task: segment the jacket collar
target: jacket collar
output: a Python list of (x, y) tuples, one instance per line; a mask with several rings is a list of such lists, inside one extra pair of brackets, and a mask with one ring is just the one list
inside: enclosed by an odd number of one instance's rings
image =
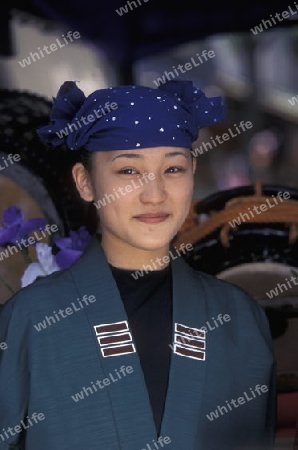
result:
[[(85, 309), (90, 328), (91, 338), (96, 344), (99, 362), (106, 376), (124, 366), (133, 367), (133, 373), (125, 378), (125, 387), (121, 382), (109, 387), (112, 408), (120, 444), (122, 450), (141, 449), (153, 443), (157, 438), (150, 402), (140, 361), (124, 307), (120, 295), (104, 253), (98, 239), (93, 237), (85, 253), (70, 269), (78, 293), (81, 297), (86, 294), (96, 296), (96, 301)], [(201, 401), (205, 381), (206, 365), (208, 361), (208, 341), (206, 349), (206, 336), (201, 336), (198, 327), (207, 321), (206, 303), (207, 299), (199, 275), (179, 256), (172, 260), (173, 326), (172, 336), (173, 342), (168, 387), (161, 429), (161, 436), (170, 438), (174, 448), (195, 448)], [(108, 329), (95, 327), (114, 324), (122, 329), (115, 330), (114, 335), (119, 337), (119, 333), (130, 333), (132, 339), (127, 344), (132, 347), (126, 347), (127, 353), (110, 356), (104, 355), (103, 350), (108, 345), (99, 343), (98, 337), (111, 335)], [(182, 336), (185, 343), (178, 344)], [(96, 335), (96, 330), (104, 334)], [(126, 323), (129, 330), (123, 329)], [(187, 429), (187, 436), (183, 433)]]

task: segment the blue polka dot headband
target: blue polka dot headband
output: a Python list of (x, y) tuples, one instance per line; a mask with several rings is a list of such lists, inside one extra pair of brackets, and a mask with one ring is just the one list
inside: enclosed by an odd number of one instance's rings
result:
[(84, 94), (77, 86), (75, 82), (67, 81), (62, 84), (54, 101), (51, 113), (51, 124), (37, 130), (39, 137), (46, 143), (56, 146), (65, 143), (70, 150), (76, 150), (83, 147), (87, 150), (94, 151), (124, 150), (165, 146), (191, 148), (192, 143), (198, 138), (200, 128), (212, 125), (224, 120), (224, 105), (221, 97), (207, 98), (201, 90), (194, 87), (191, 81), (170, 80), (157, 88), (127, 85), (97, 90), (86, 98)]

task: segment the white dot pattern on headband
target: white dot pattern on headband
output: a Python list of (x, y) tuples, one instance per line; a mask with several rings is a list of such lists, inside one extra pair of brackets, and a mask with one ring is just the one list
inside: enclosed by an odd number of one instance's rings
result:
[[(208, 99), (201, 90), (190, 85), (185, 85), (179, 81), (176, 92), (171, 92), (171, 87), (166, 85), (160, 89), (152, 89), (142, 86), (130, 86), (108, 87), (109, 91), (103, 89), (95, 92), (89, 100), (89, 104), (86, 104), (86, 112), (92, 108), (93, 102), (97, 102), (96, 113), (97, 118), (102, 120), (96, 120), (96, 124), (89, 125), (90, 131), (84, 127), (80, 126), (67, 138), (70, 150), (75, 150), (88, 142), (89, 136), (93, 136), (101, 129), (106, 131), (111, 127), (118, 125), (121, 132), (118, 136), (121, 143), (119, 148), (133, 148), (138, 147), (145, 148), (156, 142), (162, 145), (179, 145), (184, 143), (188, 146), (189, 140), (193, 139), (199, 129), (205, 126), (211, 125), (221, 120), (223, 101), (220, 97)], [(72, 118), (70, 123), (81, 122), (82, 118), (74, 117), (73, 113), (75, 96), (71, 98), (67, 92), (59, 97), (60, 102), (66, 101), (69, 105), (62, 105), (64, 110), (69, 109)], [(98, 133), (98, 139), (103, 138), (103, 148), (105, 147), (104, 143), (107, 139), (107, 149), (111, 150), (116, 144), (117, 134), (109, 133)], [(99, 117), (100, 110), (98, 106), (105, 103), (109, 105), (112, 101), (116, 102), (118, 111), (112, 111), (110, 109)], [(56, 122), (52, 122), (51, 130), (49, 126), (44, 131), (47, 135), (48, 142), (54, 139), (52, 137), (55, 133)], [(100, 146), (96, 148), (92, 138), (91, 143), (87, 149), (91, 151), (97, 151)], [(81, 103), (81, 94), (77, 99), (77, 104)], [(81, 106), (77, 108), (76, 114), (80, 114)], [(58, 118), (60, 124), (65, 120)], [(144, 103), (148, 98), (148, 106)], [(151, 116), (146, 116), (147, 112)]]

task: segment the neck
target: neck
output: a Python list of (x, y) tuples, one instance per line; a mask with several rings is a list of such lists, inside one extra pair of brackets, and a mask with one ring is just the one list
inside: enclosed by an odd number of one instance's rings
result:
[(146, 250), (134, 247), (120, 240), (111, 239), (108, 235), (102, 235), (101, 245), (107, 259), (108, 263), (115, 267), (131, 270), (142, 270), (146, 265), (148, 270), (164, 270), (169, 264), (170, 262), (162, 259), (169, 254), (169, 244), (161, 248), (152, 250)]

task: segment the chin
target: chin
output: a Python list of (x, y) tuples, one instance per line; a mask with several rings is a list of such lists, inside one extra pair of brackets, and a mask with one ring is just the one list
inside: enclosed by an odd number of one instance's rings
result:
[(154, 233), (139, 233), (131, 236), (130, 242), (133, 246), (143, 250), (154, 251), (169, 247), (173, 239), (177, 235), (176, 226), (174, 230), (171, 226), (171, 229), (165, 230), (158, 230)]
[(166, 247), (169, 246), (170, 242), (170, 238), (163, 239), (159, 239), (153, 238), (149, 239), (145, 237), (144, 239), (141, 239), (136, 242), (135, 240), (130, 243), (136, 248), (148, 251), (155, 251)]

